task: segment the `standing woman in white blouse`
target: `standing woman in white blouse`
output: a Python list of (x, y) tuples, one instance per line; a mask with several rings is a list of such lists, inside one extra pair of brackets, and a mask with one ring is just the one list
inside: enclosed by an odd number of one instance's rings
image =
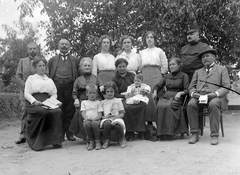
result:
[(42, 149), (44, 146), (51, 145), (56, 148), (60, 148), (62, 146), (61, 144), (64, 140), (62, 121), (63, 114), (60, 108), (51, 109), (47, 109), (43, 106), (42, 102), (49, 98), (54, 100), (57, 99), (57, 90), (55, 85), (52, 79), (48, 78), (46, 74), (45, 75), (47, 61), (42, 57), (38, 57), (33, 60), (32, 66), (35, 68), (36, 72), (34, 75), (30, 75), (26, 81), (25, 85), (24, 94), (25, 97), (28, 102), (26, 106), (26, 110), (28, 114), (27, 116), (26, 129), (26, 138), (30, 148), (36, 151)]
[(102, 35), (99, 40), (99, 44), (101, 49), (101, 52), (94, 56), (93, 61), (93, 67), (92, 74), (93, 74), (98, 77), (97, 78), (98, 80), (99, 86), (103, 86), (106, 82), (113, 80), (112, 79), (115, 75), (115, 58), (111, 53), (110, 55), (109, 50), (112, 45), (112, 40), (110, 36), (106, 35)]
[[(143, 77), (143, 83), (150, 85), (151, 89), (162, 79), (163, 75), (167, 73), (168, 63), (167, 58), (164, 51), (162, 49), (155, 46), (157, 39), (156, 34), (152, 31), (147, 31), (143, 39), (144, 44), (148, 47), (140, 52), (141, 68), (142, 73)], [(146, 120), (150, 125), (152, 121), (156, 121), (155, 107), (153, 101), (151, 93), (150, 93), (148, 97), (150, 98), (149, 103), (147, 107)]]
[(140, 68), (140, 56), (139, 54), (132, 51), (132, 49), (134, 42), (134, 38), (131, 36), (126, 35), (122, 37), (120, 42), (122, 47), (123, 51), (121, 54), (116, 57), (116, 60), (120, 58), (124, 58), (128, 62), (127, 71), (132, 72), (135, 74), (137, 73)]

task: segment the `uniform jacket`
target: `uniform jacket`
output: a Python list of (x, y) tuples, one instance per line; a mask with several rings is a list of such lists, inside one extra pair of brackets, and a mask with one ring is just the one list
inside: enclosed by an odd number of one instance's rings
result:
[[(205, 82), (201, 82), (200, 80), (201, 80), (224, 86), (230, 88), (230, 81), (227, 69), (224, 67), (220, 65), (214, 64), (214, 65), (208, 75), (205, 68), (206, 67), (196, 70), (194, 74), (191, 82), (189, 88), (189, 92), (191, 96), (192, 92), (200, 92), (203, 88), (205, 84)], [(215, 85), (209, 84), (207, 84), (211, 92), (216, 92), (216, 90), (219, 94), (219, 97), (222, 97), (226, 95), (228, 91), (227, 89)]]
[(188, 44), (183, 47), (182, 46), (181, 52), (182, 70), (185, 73), (191, 76), (194, 74), (195, 70), (202, 68), (203, 66), (201, 59), (198, 58), (198, 55), (201, 51), (202, 53), (203, 48), (206, 47), (207, 44), (206, 43), (198, 42), (197, 44), (191, 45), (193, 44)]

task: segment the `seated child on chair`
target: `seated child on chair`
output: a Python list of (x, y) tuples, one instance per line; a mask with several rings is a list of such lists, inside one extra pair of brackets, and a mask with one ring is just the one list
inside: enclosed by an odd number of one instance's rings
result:
[[(83, 100), (81, 103), (81, 109), (82, 115), (84, 119), (84, 123), (83, 123), (86, 133), (87, 136), (90, 142), (88, 145), (87, 150), (93, 150), (96, 143), (96, 145), (95, 149), (97, 150), (101, 149), (100, 136), (100, 131), (99, 127), (100, 125), (100, 121), (102, 117), (102, 113), (103, 109), (102, 110), (101, 102), (98, 100), (96, 100), (97, 90), (97, 86), (94, 84), (90, 84), (86, 86), (86, 94), (88, 98), (88, 100)], [(95, 144), (94, 142), (95, 139)]]
[(117, 85), (113, 82), (111, 81), (106, 83), (105, 82), (103, 94), (104, 93), (105, 100), (102, 101), (102, 107), (104, 115), (103, 114), (102, 120), (100, 124), (100, 128), (103, 128), (103, 134), (106, 140), (102, 146), (103, 150), (109, 147), (111, 130), (113, 128), (115, 129), (119, 139), (119, 142), (122, 148), (126, 147), (127, 143), (125, 137), (126, 128), (123, 119), (125, 111), (122, 103), (121, 99), (117, 98), (114, 97), (114, 95), (117, 90)]

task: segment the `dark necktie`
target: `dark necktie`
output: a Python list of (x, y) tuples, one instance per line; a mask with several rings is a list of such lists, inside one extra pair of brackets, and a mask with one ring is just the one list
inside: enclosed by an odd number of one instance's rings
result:
[(207, 75), (208, 73), (209, 75), (210, 69), (211, 68), (206, 68)]
[(206, 67), (206, 71), (208, 75), (210, 71), (213, 66), (212, 64), (210, 67)]
[(60, 53), (60, 56), (64, 59), (62, 60), (66, 61), (68, 57), (68, 54), (64, 54)]

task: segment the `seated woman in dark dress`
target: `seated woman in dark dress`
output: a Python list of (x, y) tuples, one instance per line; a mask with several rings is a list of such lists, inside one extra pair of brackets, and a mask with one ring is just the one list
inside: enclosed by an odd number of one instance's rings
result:
[(36, 69), (36, 73), (34, 75), (30, 75), (26, 81), (25, 85), (24, 96), (28, 102), (26, 108), (27, 113), (28, 113), (27, 117), (26, 128), (26, 138), (30, 148), (36, 151), (42, 149), (44, 146), (51, 145), (56, 148), (60, 148), (62, 146), (61, 144), (64, 140), (62, 121), (63, 114), (60, 108), (56, 104), (56, 108), (52, 109), (48, 109), (44, 108), (43, 103), (41, 103), (47, 99), (51, 99), (53, 101), (57, 101), (57, 90), (53, 81), (45, 75), (47, 61), (42, 57), (38, 57), (33, 60), (32, 66)]
[(134, 78), (135, 74), (130, 72), (127, 72), (126, 70), (128, 63), (125, 59), (121, 58), (117, 60), (116, 60), (115, 64), (116, 68), (117, 71), (115, 76), (112, 81), (116, 83), (119, 91), (116, 95), (116, 97), (121, 98), (123, 98), (123, 103), (125, 111), (124, 119), (123, 117), (126, 127), (126, 138), (128, 141), (132, 141), (134, 136), (134, 131), (138, 132), (140, 133), (140, 137), (143, 138), (143, 134), (145, 131), (145, 121), (146, 103), (142, 102), (142, 101), (137, 104), (126, 104), (125, 99), (126, 101), (126, 96), (121, 94), (122, 93), (127, 91), (128, 86), (134, 83)]
[[(86, 139), (86, 134), (83, 125), (83, 118), (80, 112), (80, 106), (82, 101), (88, 99), (86, 93), (86, 86), (89, 84), (93, 84), (98, 85), (97, 81), (97, 77), (93, 74), (92, 73), (93, 66), (93, 62), (91, 58), (87, 57), (85, 57), (81, 59), (80, 63), (79, 68), (81, 72), (81, 76), (78, 77), (75, 81), (73, 86), (73, 90), (72, 95), (74, 100), (74, 104), (75, 108), (76, 108), (75, 113), (70, 125), (69, 130), (74, 135), (77, 137), (84, 139)], [(97, 95), (97, 99), (100, 99), (99, 95), (98, 97)]]
[(183, 103), (185, 95), (188, 93), (188, 88), (189, 84), (188, 80), (188, 76), (184, 73), (180, 71), (181, 64), (181, 60), (178, 58), (172, 58), (169, 62), (170, 74), (168, 74), (162, 79), (161, 79), (159, 83), (154, 86), (153, 92), (153, 96), (154, 100), (157, 96), (157, 93), (165, 87), (167, 91), (164, 94), (159, 100), (157, 104), (156, 110), (157, 116), (157, 134), (160, 140), (171, 140), (175, 135), (180, 134), (188, 133), (188, 129), (187, 125), (183, 111)]

